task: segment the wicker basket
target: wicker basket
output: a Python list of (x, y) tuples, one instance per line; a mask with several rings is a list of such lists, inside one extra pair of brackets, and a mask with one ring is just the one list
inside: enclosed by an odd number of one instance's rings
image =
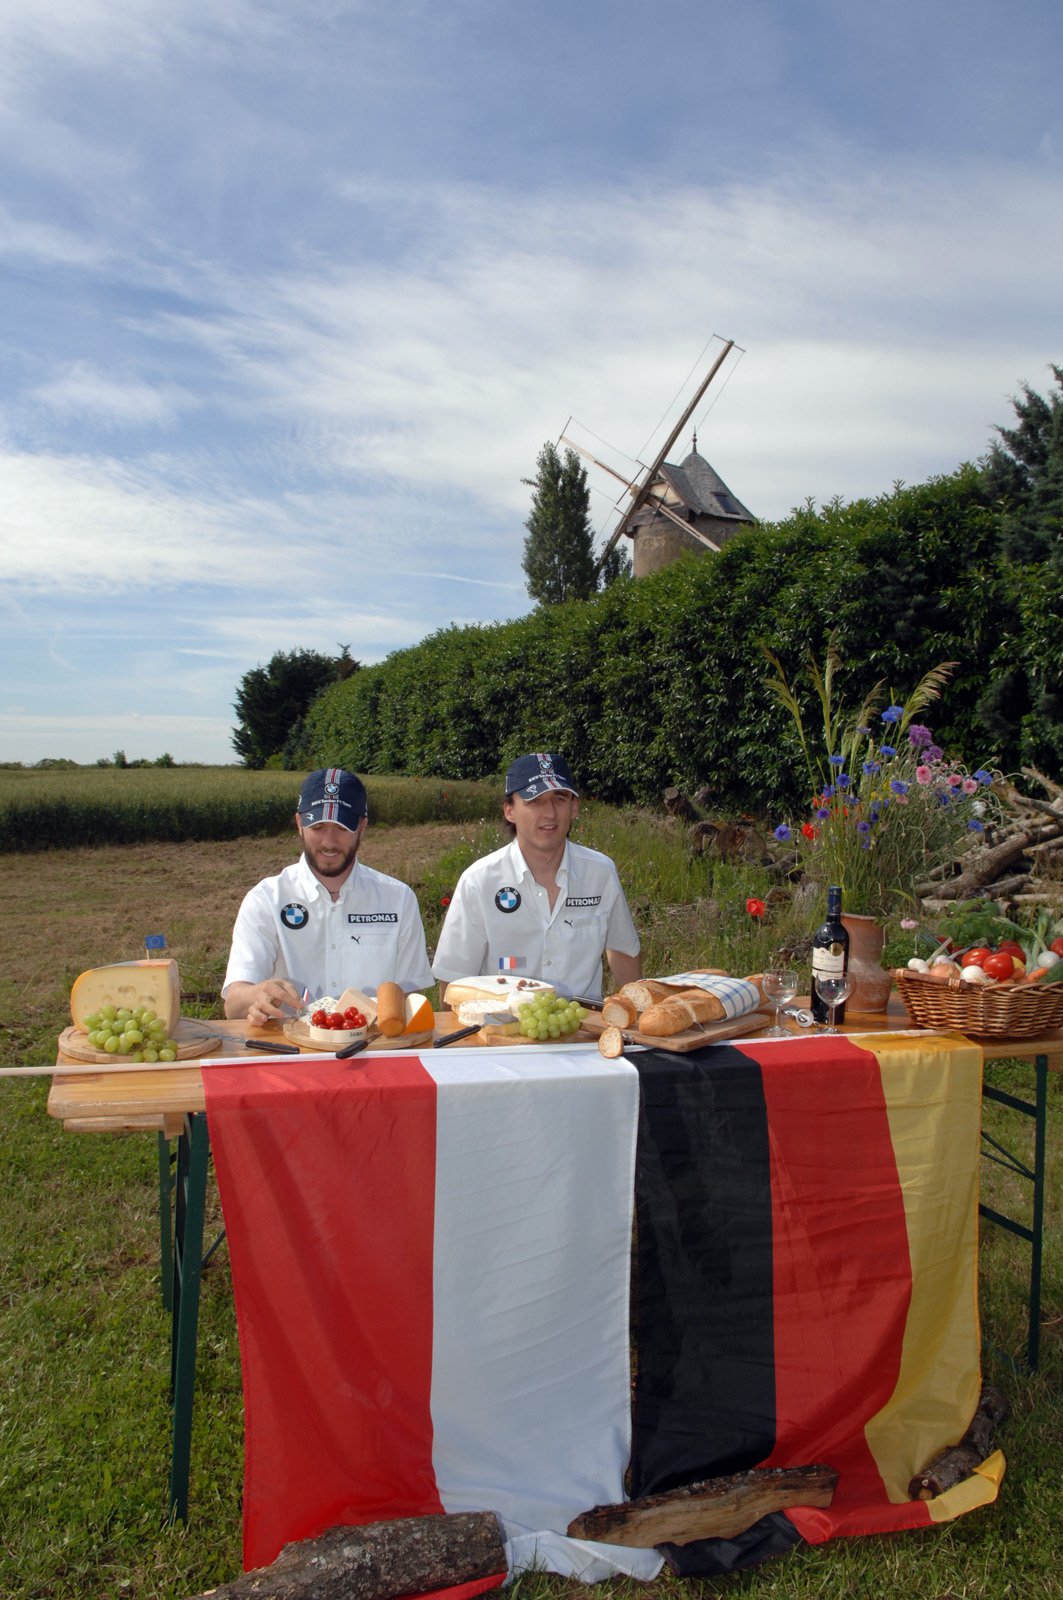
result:
[(947, 984), (933, 982), (916, 972), (900, 969), (894, 972), (895, 981), (911, 1021), (921, 1027), (955, 1031), (988, 1038), (1030, 1038), (1049, 1032), (1063, 1025), (1063, 982), (1028, 985), (1008, 983), (978, 986), (953, 977)]

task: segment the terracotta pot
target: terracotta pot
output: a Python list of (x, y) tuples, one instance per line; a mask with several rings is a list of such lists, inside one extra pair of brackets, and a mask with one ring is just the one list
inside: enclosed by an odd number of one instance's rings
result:
[(872, 1014), (885, 1012), (893, 983), (890, 973), (880, 965), (884, 939), (884, 927), (878, 919), (872, 916), (843, 913), (841, 920), (849, 935), (850, 943), (848, 970), (853, 979), (853, 988), (846, 1002), (846, 1013)]

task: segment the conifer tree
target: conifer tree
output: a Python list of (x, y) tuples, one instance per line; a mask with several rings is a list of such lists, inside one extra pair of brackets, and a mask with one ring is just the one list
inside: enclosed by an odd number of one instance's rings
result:
[(528, 531), (522, 563), (530, 596), (541, 604), (560, 604), (567, 600), (589, 598), (597, 589), (586, 471), (573, 450), (567, 448), (563, 460), (552, 443), (546, 443), (538, 454), (536, 478), (524, 481), (534, 489), (531, 512), (525, 524)]
[(1021, 396), (1012, 400), (1018, 425), (1013, 429), (997, 428), (999, 439), (994, 442), (985, 465), (984, 481), (991, 498), (1000, 504), (1003, 513), (1002, 530), (1005, 553), (1016, 561), (1048, 560), (1057, 572), (1063, 567), (1063, 368), (1052, 365), (1058, 391), (1044, 397), (1024, 383)]

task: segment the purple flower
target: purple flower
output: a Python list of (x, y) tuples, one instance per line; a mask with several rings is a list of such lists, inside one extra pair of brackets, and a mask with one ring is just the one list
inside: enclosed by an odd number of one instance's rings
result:
[(900, 721), (903, 715), (903, 706), (899, 705), (890, 705), (882, 714), (882, 720), (889, 723), (895, 723)]
[(863, 771), (864, 775), (871, 775), (881, 769), (878, 762), (868, 761), (863, 764)]
[(950, 791), (946, 789), (939, 792), (938, 796), (939, 802), (942, 806), (946, 806), (950, 803), (952, 796)]
[(869, 812), (869, 818), (871, 823), (875, 823), (879, 820), (880, 812), (878, 807), (872, 806)]
[(880, 754), (895, 758), (897, 752), (896, 748), (884, 744), (879, 746)]
[(840, 767), (844, 765), (844, 756), (840, 754), (835, 755), (830, 755), (828, 758), (830, 765)]
[(832, 798), (835, 793), (835, 786), (833, 784), (824, 786), (823, 793), (824, 798)]
[(930, 745), (926, 750), (926, 759), (930, 761), (936, 761), (941, 759), (943, 755), (943, 749), (936, 745)]
[(856, 729), (856, 734), (869, 737), (871, 736), (871, 728), (861, 726)]
[(868, 834), (871, 830), (870, 823), (866, 821), (861, 821), (857, 823), (857, 832), (860, 834)]
[(890, 784), (890, 788), (893, 793), (897, 795), (905, 795), (909, 787), (908, 783), (899, 779), (893, 779)]
[(978, 782), (984, 786), (988, 786), (992, 784), (993, 780), (992, 775), (983, 769), (979, 769), (972, 775)]
[(968, 829), (973, 832), (980, 833), (984, 831), (983, 825), (977, 818), (972, 818), (968, 823)]
[(918, 920), (913, 918), (902, 918), (900, 924), (901, 928), (907, 931), (911, 931), (918, 927)]
[(790, 839), (791, 835), (791, 829), (785, 824), (780, 824), (774, 831), (774, 836), (779, 842), (784, 842)]
[(865, 836), (860, 838), (860, 847), (863, 849), (869, 849), (871, 845), (871, 839)]
[(913, 724), (909, 728), (908, 733), (909, 741), (914, 748), (919, 749), (932, 743), (932, 736), (929, 729), (922, 725)]
[(817, 819), (822, 821), (829, 820), (831, 814), (829, 808), (821, 808), (816, 813)]
[(843, 773), (838, 775), (837, 780), (837, 785), (839, 789), (846, 789), (850, 784), (851, 780), (849, 775)]

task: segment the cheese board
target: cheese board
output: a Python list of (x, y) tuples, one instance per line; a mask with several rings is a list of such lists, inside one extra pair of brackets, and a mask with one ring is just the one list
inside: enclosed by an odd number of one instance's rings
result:
[[(415, 1033), (386, 1036), (380, 1033), (372, 1021), (369, 1027), (368, 1052), (373, 1053), (386, 1050), (409, 1049), (431, 1043), (434, 1030), (423, 1030)], [(284, 1036), (304, 1053), (320, 1055), (330, 1055), (329, 1047), (311, 1039), (309, 1025), (300, 1018), (285, 1020), (283, 1027)]]
[[(683, 1053), (711, 1044), (759, 1031), (771, 1024), (771, 1010), (759, 1009), (736, 1018), (697, 1025), (678, 1033), (666, 1036), (649, 1036), (632, 1027), (620, 1030), (625, 1043), (643, 1045), (650, 1048)], [(581, 1031), (597, 1039), (607, 1026), (600, 1012), (591, 1014), (582, 1022)]]
[[(191, 1018), (180, 1018), (175, 1025), (171, 1035), (177, 1046), (177, 1059), (181, 1061), (192, 1060), (217, 1051), (221, 1046), (222, 1040), (210, 1024)], [(69, 1025), (59, 1036), (58, 1045), (60, 1053), (76, 1061), (114, 1067), (128, 1063), (128, 1057), (99, 1050), (89, 1044), (87, 1034)], [(143, 1070), (151, 1070), (151, 1064), (143, 1063)]]

